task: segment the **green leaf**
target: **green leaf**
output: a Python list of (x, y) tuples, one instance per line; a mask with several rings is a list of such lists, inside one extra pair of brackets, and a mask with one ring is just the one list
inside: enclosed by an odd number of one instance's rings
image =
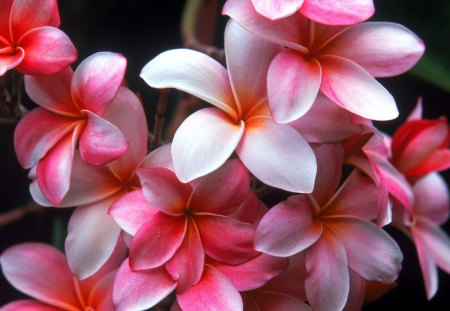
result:
[(445, 91), (450, 93), (450, 69), (445, 62), (433, 57), (428, 54), (423, 56), (421, 61), (409, 72), (420, 79), (437, 87)]

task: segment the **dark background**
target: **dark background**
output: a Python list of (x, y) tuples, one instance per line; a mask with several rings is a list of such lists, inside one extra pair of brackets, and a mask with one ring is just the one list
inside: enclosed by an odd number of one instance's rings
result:
[[(60, 0), (61, 27), (71, 38), (78, 50), (79, 56), (74, 68), (85, 58), (98, 51), (113, 51), (123, 53), (128, 60), (128, 67), (126, 76), (130, 89), (142, 95), (150, 126), (153, 121), (158, 92), (149, 88), (139, 77), (140, 70), (145, 64), (159, 53), (169, 49), (181, 47), (180, 28), (180, 19), (184, 3), (180, 0), (94, 0)], [(376, 12), (373, 20), (381, 20), (401, 23), (419, 35), (425, 42), (427, 49), (424, 59), (413, 72), (397, 77), (380, 80), (396, 99), (400, 112), (400, 117), (396, 120), (376, 124), (389, 134), (403, 122), (419, 96), (423, 97), (425, 117), (432, 118), (450, 115), (450, 76), (444, 72), (450, 72), (450, 2), (442, 0), (425, 1), (419, 0), (396, 0), (387, 1), (375, 0)], [(450, 276), (440, 271), (440, 288), (433, 301), (427, 302), (413, 244), (405, 237), (392, 230), (390, 232), (399, 243), (404, 253), (403, 269), (398, 280), (399, 286), (381, 299), (365, 308), (367, 310), (388, 310), (413, 308), (417, 310), (448, 310), (450, 306)], [(71, 210), (45, 209), (43, 212), (32, 214), (6, 226), (0, 228), (0, 252), (14, 244), (30, 241), (39, 241), (61, 245), (64, 238), (64, 228)], [(15, 157), (12, 141), (14, 126), (0, 125), (0, 213), (8, 211), (29, 201), (27, 173), (19, 166)], [(0, 305), (25, 296), (18, 293), (0, 275)], [(216, 46), (223, 47), (222, 32), (227, 19), (220, 16)], [(444, 172), (445, 180), (450, 181), (450, 173)], [(449, 224), (444, 228), (450, 233)]]

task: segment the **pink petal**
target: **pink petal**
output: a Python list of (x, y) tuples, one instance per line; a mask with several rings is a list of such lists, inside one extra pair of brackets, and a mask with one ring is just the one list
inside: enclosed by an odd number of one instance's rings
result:
[(149, 153), (142, 161), (140, 165), (140, 167), (146, 168), (153, 167), (163, 167), (173, 171), (173, 168), (171, 152), (171, 143), (168, 143), (163, 145)]
[(288, 191), (295, 192), (311, 192), (313, 188), (316, 171), (316, 162), (314, 154), (311, 148), (301, 135), (288, 125), (278, 124), (270, 118), (253, 118), (246, 123), (246, 130), (243, 137), (236, 150), (239, 157), (244, 164), (259, 180), (268, 185)]
[(261, 201), (253, 191), (249, 191), (249, 192), (246, 198), (234, 213), (227, 215), (239, 221), (244, 222), (250, 223), (256, 226), (259, 222), (263, 216), (268, 210), (267, 206)]
[(35, 166), (38, 160), (39, 160), (65, 136), (78, 124), (72, 119), (63, 117), (50, 112), (42, 108), (36, 108), (26, 114), (21, 120), (15, 129), (14, 138), (14, 146), (19, 161), (22, 166), (27, 169)]
[(244, 116), (250, 113), (254, 116), (254, 112), (251, 112), (252, 108), (267, 102), (267, 92), (266, 88), (267, 72), (269, 65), (273, 58), (279, 50), (279, 46), (252, 34), (240, 26), (235, 21), (231, 21), (226, 25), (225, 36), (225, 51), (228, 71), (232, 89), (235, 97), (239, 116)]
[(321, 219), (333, 230), (342, 242), (347, 253), (349, 266), (367, 280), (381, 281), (387, 283), (395, 281), (401, 268), (401, 263), (403, 256), (397, 244), (386, 232), (379, 228), (374, 223), (355, 217), (336, 217), (324, 218)]
[(24, 311), (60, 311), (61, 309), (44, 304), (37, 301), (29, 300), (18, 300), (13, 302), (12, 302), (2, 306), (1, 310), (4, 311), (15, 311), (19, 310)]
[(256, 11), (267, 18), (274, 20), (282, 18), (294, 14), (302, 5), (304, 0), (289, 0), (285, 1), (273, 0), (252, 0), (253, 5)]
[(356, 0), (336, 1), (314, 0), (305, 0), (305, 4), (300, 8), (300, 12), (310, 19), (323, 24), (332, 25), (350, 25), (359, 23), (371, 17), (374, 13), (375, 9), (373, 4), (373, 0)]
[(177, 294), (177, 301), (182, 310), (201, 310), (205, 308), (206, 305), (209, 310), (231, 311), (242, 310), (243, 308), (243, 303), (240, 294), (230, 281), (214, 268), (208, 265), (206, 266), (201, 281), (182, 294)]
[(143, 224), (154, 216), (159, 211), (151, 206), (145, 198), (141, 190), (134, 190), (136, 191), (129, 192), (124, 195), (118, 200), (111, 205), (108, 212), (114, 219), (121, 228), (123, 230), (129, 234), (134, 236), (138, 230)]
[(128, 149), (128, 140), (120, 130), (113, 124), (93, 113), (87, 110), (82, 110), (87, 116), (87, 123), (81, 135), (79, 145), (80, 154), (84, 161), (91, 165), (103, 165), (112, 161), (121, 156)]
[[(252, 225), (234, 220), (233, 218), (213, 215), (195, 215), (194, 220), (199, 232), (205, 253), (210, 257), (220, 262), (230, 264), (240, 264), (256, 256), (256, 252), (253, 247), (254, 230)], [(226, 239), (222, 238), (226, 235)]]
[(23, 49), (19, 48), (17, 48), (14, 53), (13, 55), (1, 55), (0, 58), (0, 77), (4, 75), (7, 71), (16, 67), (23, 61), (25, 55)]
[[(416, 64), (423, 54), (425, 47), (423, 42), (413, 33), (402, 25), (392, 23), (380, 22), (369, 22), (350, 27), (341, 33), (331, 42), (320, 53), (324, 55), (331, 54), (346, 58), (355, 62), (365, 69), (374, 77), (387, 77), (401, 74), (409, 70)], [(383, 41), (382, 45), (376, 44)]]
[[(322, 56), (318, 58), (322, 68), (322, 83), (320, 88), (323, 93), (341, 107), (349, 111), (366, 118), (374, 120), (389, 120), (398, 117), (398, 111), (394, 100), (390, 93), (366, 71), (361, 67), (355, 63), (347, 59), (336, 56)], [(360, 98), (366, 98), (362, 102)]]
[(66, 34), (57, 28), (45, 26), (45, 27), (36, 28), (24, 34), (17, 43), (25, 52), (23, 60), (17, 68), (18, 71), (28, 75), (47, 75), (56, 73), (64, 69), (74, 62), (77, 58), (77, 51), (70, 39)]
[(41, 301), (60, 308), (80, 308), (73, 282), (73, 277), (67, 265), (65, 257), (61, 252), (49, 245), (38, 243), (23, 243), (9, 248), (2, 253), (0, 260), (3, 273), (9, 282), (16, 288), (26, 294)]
[(10, 30), (9, 32), (10, 22), (10, 16), (11, 10), (14, 0), (0, 0), (0, 4), (2, 8), (0, 12), (0, 36), (4, 36), (6, 40), (10, 40), (9, 36)]
[(189, 221), (184, 239), (180, 246), (172, 258), (166, 263), (165, 267), (175, 281), (177, 279), (177, 287), (176, 291), (178, 295), (190, 289), (190, 287), (198, 283), (203, 273), (205, 259), (205, 255), (198, 231), (193, 221)]
[(309, 247), (318, 240), (322, 232), (322, 225), (313, 219), (313, 208), (307, 196), (298, 195), (289, 197), (288, 200), (281, 202), (269, 210), (260, 222), (255, 233), (255, 238), (254, 243), (257, 250), (276, 256), (287, 257), (295, 254)]
[(132, 241), (130, 248), (130, 265), (133, 270), (142, 270), (156, 268), (166, 263), (175, 253), (179, 248), (182, 243), (187, 231), (188, 221), (185, 216), (176, 217), (167, 215), (160, 212), (154, 215), (143, 224), (138, 230)]
[(432, 172), (442, 171), (450, 168), (450, 149), (438, 149), (433, 152), (427, 159), (419, 164), (421, 165), (407, 172), (408, 177), (414, 178), (416, 177), (420, 177)]
[(416, 181), (413, 188), (414, 194), (414, 214), (423, 216), (438, 224), (443, 224), (449, 219), (449, 208), (450, 200), (447, 185), (444, 179), (438, 173), (432, 173)]
[(366, 280), (362, 278), (359, 274), (351, 269), (349, 269), (350, 283), (349, 296), (348, 296), (346, 305), (343, 311), (353, 311), (362, 310), (366, 293)]
[(127, 61), (123, 55), (117, 53), (107, 52), (98, 52), (85, 59), (78, 67), (74, 73), (71, 87), (72, 91), (72, 97), (81, 109), (86, 109), (100, 116), (102, 116), (105, 111), (118, 92), (126, 70)]
[(422, 97), (418, 97), (418, 99), (416, 105), (413, 110), (412, 110), (408, 116), (407, 121), (419, 120), (422, 119), (423, 113)]
[(240, 141), (244, 131), (244, 122), (237, 123), (233, 122), (225, 113), (215, 108), (206, 108), (198, 111), (189, 116), (181, 125), (176, 132), (172, 144), (172, 156), (173, 164), (177, 177), (183, 182), (187, 182), (199, 177), (207, 174), (215, 170), (223, 164), (231, 155)]
[(321, 68), (319, 62), (314, 58), (307, 60), (299, 53), (290, 50), (286, 50), (277, 54), (269, 68), (267, 79), (267, 88), (269, 104), (274, 118), (277, 122), (284, 123), (291, 122), (301, 117), (310, 109), (314, 102), (319, 91), (321, 82)]
[(73, 74), (73, 70), (69, 67), (64, 70), (49, 76), (31, 76), (25, 75), (24, 80), (26, 92), (34, 102), (42, 107), (51, 111), (57, 114), (68, 116), (80, 116), (80, 112), (77, 106), (73, 102), (70, 93), (71, 82)]
[(138, 168), (137, 173), (140, 179), (142, 186), (142, 191), (144, 196), (147, 201), (153, 208), (157, 209), (166, 214), (177, 216), (184, 215), (186, 207), (188, 206), (188, 201), (192, 191), (192, 187), (188, 184), (183, 184), (178, 180), (173, 172), (165, 168)]
[(138, 311), (148, 309), (152, 307), (158, 303), (171, 293), (176, 288), (176, 283), (169, 275), (164, 268), (155, 269), (144, 271), (132, 271), (130, 268), (128, 259), (126, 259), (118, 270), (114, 283), (113, 292), (113, 300), (117, 311)]
[(80, 279), (84, 279), (90, 276), (100, 269), (110, 257), (116, 246), (120, 232), (120, 228), (113, 219), (107, 212), (112, 203), (116, 201), (120, 194), (98, 202), (76, 208), (71, 217), (68, 226), (68, 234), (65, 243), (65, 249), (68, 262), (71, 269), (76, 276)]
[(162, 53), (145, 65), (141, 72), (140, 76), (146, 83), (155, 88), (175, 88), (186, 92), (200, 98), (224, 111), (233, 119), (237, 118), (236, 111), (236, 106), (231, 88), (227, 71), (222, 65), (210, 57), (202, 53), (196, 51), (185, 49), (176, 49)]
[(246, 198), (250, 190), (250, 181), (248, 172), (239, 160), (235, 159), (228, 161), (220, 168), (214, 172), (201, 178), (200, 181), (193, 191), (188, 205), (191, 210), (197, 213), (207, 213), (223, 215), (227, 215), (235, 211)]
[(349, 292), (349, 273), (347, 265), (347, 260), (346, 251), (343, 244), (332, 231), (327, 229), (323, 231), (321, 238), (310, 248), (306, 251), (305, 262), (308, 275), (305, 281), (305, 288), (308, 301), (314, 310), (328, 311), (342, 310), (346, 303)]
[[(312, 308), (306, 303), (296, 298), (281, 293), (271, 292), (267, 292), (263, 290), (259, 290), (251, 293), (252, 299), (256, 302), (258, 311), (284, 310), (295, 311), (312, 311)], [(245, 310), (247, 310), (247, 305), (245, 305)]]
[(90, 287), (88, 293), (90, 294), (86, 304), (95, 310), (114, 310), (113, 300), (112, 296), (113, 284), (115, 277), (117, 271), (113, 271), (106, 275), (97, 282), (96, 282), (94, 286)]

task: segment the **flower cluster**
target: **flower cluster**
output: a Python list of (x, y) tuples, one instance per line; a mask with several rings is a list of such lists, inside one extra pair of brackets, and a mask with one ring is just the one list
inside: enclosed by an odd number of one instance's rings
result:
[[(0, 310), (143, 310), (151, 308), (173, 293), (172, 310), (360, 310), (369, 297), (379, 297), (393, 287), (402, 267), (403, 253), (384, 227), (390, 225), (407, 235), (415, 244), (428, 300), (438, 291), (438, 267), (450, 274), (450, 239), (440, 226), (448, 220), (450, 200), (446, 183), (438, 172), (450, 167), (450, 127), (446, 119), (423, 120), (421, 99), (406, 121), (391, 137), (377, 129), (371, 120), (388, 121), (399, 116), (394, 97), (374, 78), (396, 76), (413, 68), (424, 52), (424, 44), (414, 33), (399, 24), (383, 22), (365, 22), (375, 11), (371, 0), (334, 1), (304, 0), (227, 0), (221, 12), (229, 18), (224, 35), (225, 66), (205, 53), (188, 49), (175, 49), (162, 53), (146, 64), (139, 75), (149, 86), (160, 89), (174, 88), (195, 96), (212, 105), (190, 114), (177, 129), (172, 142), (148, 150), (150, 136), (141, 98), (130, 90), (124, 80), (127, 62), (121, 54), (101, 51), (83, 60), (74, 71), (70, 66), (76, 60), (76, 50), (66, 35), (58, 29), (59, 15), (56, 0), (0, 0), (0, 77), (15, 69), (24, 75), (25, 92), (39, 106), (26, 114), (15, 128), (14, 145), (20, 164), (29, 171), (31, 196), (41, 206), (61, 208), (76, 207), (69, 221), (64, 254), (45, 244), (29, 243), (14, 246), (1, 253), (0, 264), (4, 275), (14, 287), (35, 299), (10, 302)], [(271, 191), (282, 193), (285, 197), (273, 206), (265, 205), (264, 194)]]

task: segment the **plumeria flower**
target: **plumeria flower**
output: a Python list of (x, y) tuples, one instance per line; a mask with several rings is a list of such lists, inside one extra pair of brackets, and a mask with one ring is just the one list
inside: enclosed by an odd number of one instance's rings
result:
[(0, 0), (0, 76), (4, 75), (6, 71), (15, 68), (21, 73), (29, 75), (46, 75), (55, 73), (60, 71), (67, 67), (77, 59), (77, 52), (73, 44), (64, 32), (58, 29), (60, 23), (60, 19), (56, 0), (37, 0), (33, 1), (25, 0)]
[(338, 0), (334, 1), (318, 0), (251, 0), (256, 11), (267, 18), (275, 20), (292, 15), (298, 11), (310, 19), (323, 24), (336, 25), (346, 25), (359, 23), (371, 17), (375, 10), (372, 0)]
[(264, 183), (285, 190), (295, 192), (312, 192), (316, 168), (314, 155), (306, 140), (290, 126), (276, 123), (272, 118), (268, 107), (265, 83), (269, 63), (277, 51), (278, 47), (247, 32), (234, 22), (229, 22), (225, 31), (225, 51), (227, 58), (227, 69), (211, 58), (198, 52), (184, 49), (172, 50), (161, 54), (147, 64), (142, 70), (141, 77), (151, 86), (159, 88), (174, 87), (197, 96), (216, 107), (202, 109), (189, 116), (181, 125), (175, 134), (172, 145), (172, 156), (175, 173), (181, 181), (186, 182), (214, 171), (224, 163), (234, 151), (250, 172)]
[(67, 264), (64, 254), (50, 245), (39, 243), (23, 243), (9, 248), (2, 253), (0, 260), (2, 271), (7, 280), (17, 289), (37, 300), (20, 300), (12, 302), (0, 308), (3, 311), (15, 311), (19, 310), (28, 311), (34, 310), (43, 311), (55, 311), (59, 310), (76, 311), (94, 310), (103, 311), (114, 310), (112, 298), (112, 287), (116, 270), (124, 259), (126, 251), (124, 244), (119, 244), (111, 257), (101, 270), (89, 278), (82, 281), (74, 277)]
[(437, 266), (446, 272), (450, 274), (450, 238), (440, 226), (447, 222), (449, 218), (449, 211), (450, 203), (447, 185), (441, 176), (436, 173), (432, 173), (423, 177), (416, 181), (413, 187), (415, 201), (412, 213), (408, 213), (405, 209), (394, 206), (394, 219), (393, 224), (413, 240), (415, 244), (418, 256), (426, 291), (427, 298), (430, 299), (434, 296), (438, 289), (438, 275)]
[[(81, 279), (88, 277), (97, 271), (111, 255), (120, 237), (121, 229), (108, 213), (109, 207), (126, 193), (140, 188), (140, 183), (136, 173), (136, 168), (143, 164), (146, 160), (147, 149), (148, 130), (144, 112), (141, 102), (135, 94), (125, 87), (120, 87), (119, 91), (103, 115), (104, 121), (114, 126), (124, 134), (130, 144), (127, 151), (119, 158), (109, 163), (105, 166), (92, 166), (83, 161), (80, 154), (76, 153), (74, 157), (69, 191), (60, 204), (55, 207), (68, 207), (77, 206), (69, 221), (68, 230), (68, 235), (65, 242), (65, 249), (69, 265), (74, 274)], [(38, 181), (34, 180), (30, 187), (30, 191), (35, 201), (44, 206), (56, 206), (43, 195)]]
[(364, 23), (348, 27), (328, 26), (312, 22), (298, 13), (276, 21), (271, 21), (259, 15), (254, 9), (250, 0), (228, 0), (225, 4), (223, 12), (249, 31), (266, 39), (284, 46), (284, 50), (280, 51), (272, 61), (268, 71), (267, 86), (269, 105), (275, 119), (279, 122), (290, 122), (304, 115), (311, 107), (320, 89), (328, 98), (343, 108), (368, 119), (379, 120), (388, 120), (398, 117), (398, 111), (393, 96), (373, 77), (389, 77), (403, 73), (415, 65), (424, 52), (424, 44), (416, 35), (401, 25), (381, 22)]
[(119, 90), (126, 70), (126, 60), (122, 55), (108, 52), (101, 52), (93, 55), (84, 60), (73, 73), (71, 67), (54, 75), (42, 77), (30, 76), (25, 76), (25, 86), (27, 94), (40, 106), (30, 112), (21, 120), (16, 128), (14, 136), (14, 144), (17, 156), (21, 165), (27, 169), (36, 166), (36, 176), (40, 188), (49, 201), (56, 205), (61, 203), (70, 186), (70, 179), (75, 149), (78, 143), (81, 158), (87, 163), (93, 165), (103, 165), (117, 158), (126, 151), (128, 144), (127, 140), (118, 128), (102, 117)]
[(276, 256), (288, 257), (304, 251), (306, 272), (305, 287), (306, 296), (313, 309), (324, 310), (342, 310), (349, 299), (352, 270), (365, 280), (373, 280), (391, 283), (396, 279), (401, 267), (402, 255), (398, 246), (389, 235), (371, 221), (376, 216), (377, 206), (377, 188), (370, 178), (364, 177), (354, 171), (339, 189), (335, 191), (340, 180), (344, 155), (342, 145), (323, 145), (315, 148), (318, 164), (318, 172), (314, 192), (310, 195), (295, 195), (276, 205), (261, 219), (255, 234), (255, 249)]

